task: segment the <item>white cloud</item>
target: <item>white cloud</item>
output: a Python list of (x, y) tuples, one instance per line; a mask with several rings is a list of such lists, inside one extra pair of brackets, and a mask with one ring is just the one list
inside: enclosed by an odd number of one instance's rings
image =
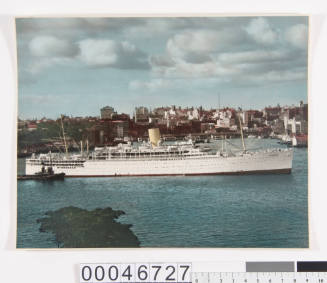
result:
[(270, 45), (275, 43), (278, 39), (278, 35), (277, 31), (272, 28), (269, 23), (265, 18), (258, 18), (251, 20), (251, 21), (247, 27), (245, 27), (246, 32), (257, 42), (266, 45)]
[(176, 62), (168, 55), (166, 54), (164, 55), (154, 55), (150, 56), (149, 60), (151, 65), (154, 66), (159, 66), (170, 67), (174, 66)]
[(220, 83), (228, 81), (219, 77), (207, 78), (200, 78), (194, 79), (192, 76), (187, 78), (164, 78), (166, 79), (161, 78), (148, 80), (144, 81), (140, 80), (134, 80), (129, 83), (129, 89), (132, 91), (136, 91), (140, 90), (143, 92), (154, 92), (163, 90), (167, 90), (182, 91), (186, 89), (199, 88), (206, 89), (216, 87), (218, 87)]
[[(194, 63), (183, 60), (178, 60), (171, 64), (164, 64), (159, 60), (151, 60), (152, 70), (156, 75), (171, 79), (178, 78), (192, 78), (196, 79), (211, 78), (218, 78), (222, 82), (231, 82), (244, 81), (248, 80), (248, 83), (255, 84), (256, 79), (259, 82), (267, 81), (271, 82), (297, 80), (306, 78), (305, 72), (306, 68), (306, 63), (298, 60), (304, 56), (298, 52), (291, 51), (287, 49), (274, 49), (272, 50), (259, 49), (247, 51), (218, 53), (211, 56), (209, 61), (201, 63)], [(298, 68), (303, 68), (299, 72)]]
[(147, 69), (149, 66), (148, 59), (146, 55), (134, 45), (126, 41), (120, 42), (104, 39), (86, 39), (81, 41), (76, 44), (66, 40), (59, 39), (53, 36), (39, 36), (32, 39), (29, 43), (29, 49), (34, 58), (38, 56), (38, 59), (31, 62), (29, 68), (29, 73), (36, 74), (42, 70), (58, 64), (72, 64), (74, 61), (79, 60), (91, 67), (110, 67), (124, 69)]
[[(172, 78), (201, 78), (220, 77), (224, 81), (228, 81), (234, 79), (239, 76), (255, 73), (259, 75), (276, 70), (292, 68), (287, 63), (296, 61), (296, 57), (292, 51), (286, 48), (277, 48), (274, 44), (279, 38), (277, 32), (271, 28), (268, 21), (262, 18), (256, 18), (251, 20), (245, 29), (238, 28), (226, 28), (223, 30), (191, 30), (177, 34), (167, 40), (166, 49), (166, 53), (159, 55), (151, 55), (150, 60), (152, 71), (157, 75)], [(249, 34), (255, 41), (248, 41)], [(266, 44), (272, 44), (271, 48), (267, 49)], [(262, 44), (266, 47), (263, 49)]]
[[(299, 72), (294, 69), (299, 67), (306, 68), (306, 61), (302, 60), (303, 56), (302, 51), (296, 50), (289, 45), (282, 44), (279, 34), (279, 30), (273, 28), (266, 18), (255, 18), (250, 20), (244, 28), (238, 27), (226, 27), (222, 30), (190, 30), (174, 35), (167, 40), (166, 51), (164, 54), (150, 56), (150, 62), (153, 73), (159, 77), (174, 79), (191, 78), (218, 78), (224, 82), (231, 81), (235, 82), (239, 80), (242, 81), (246, 78), (251, 81), (256, 76), (269, 81), (273, 81), (296, 80), (300, 78), (304, 78), (303, 73), (299, 74)], [(299, 34), (299, 28), (298, 28), (292, 33)]]
[(32, 39), (29, 44), (29, 48), (32, 55), (39, 57), (70, 57), (75, 56), (78, 52), (78, 47), (74, 44), (65, 40), (63, 40), (53, 36), (37, 36)]
[(289, 70), (277, 71), (273, 70), (273, 71), (268, 72), (261, 74), (260, 74), (253, 76), (254, 75), (249, 76), (245, 76), (245, 79), (248, 79), (258, 84), (264, 82), (278, 82), (289, 81), (304, 80), (308, 77), (306, 71), (300, 70)]
[(231, 68), (227, 68), (218, 62), (217, 59), (219, 53), (229, 50), (233, 50), (242, 42), (246, 42), (246, 33), (239, 28), (226, 28), (223, 30), (190, 30), (174, 35), (167, 40), (166, 49), (166, 53), (161, 55), (154, 55), (150, 57), (150, 63), (153, 71), (157, 74), (169, 77), (209, 77), (221, 75), (233, 74), (240, 71)]
[(182, 57), (186, 52), (197, 52), (201, 53), (206, 52), (211, 52), (216, 50), (218, 43), (219, 45), (219, 40), (218, 33), (213, 31), (194, 31), (192, 32), (187, 32), (180, 34), (178, 34), (168, 40), (167, 45), (167, 50), (170, 55), (178, 57)]
[(306, 49), (308, 45), (308, 28), (306, 25), (302, 24), (298, 24), (292, 26), (286, 30), (284, 36), (286, 41), (287, 41), (290, 43), (294, 46), (301, 49)]
[(172, 82), (170, 80), (162, 79), (152, 79), (154, 80), (146, 81), (134, 80), (129, 83), (129, 89), (132, 90), (144, 90), (144, 89), (152, 92), (157, 90), (164, 89), (168, 88), (172, 86)]
[(52, 36), (36, 36), (29, 42), (28, 47), (30, 52), (33, 56), (30, 58), (32, 59), (28, 67), (28, 72), (32, 74), (36, 74), (45, 69), (58, 64), (64, 64), (71, 63), (78, 53), (79, 49), (77, 45), (69, 41), (65, 40)]
[[(177, 80), (193, 80), (213, 79), (221, 82), (254, 81), (279, 81), (304, 79), (306, 66), (306, 50), (308, 30), (306, 24), (297, 24), (285, 26), (269, 18), (257, 18), (227, 19), (219, 18), (214, 21), (206, 19), (197, 20), (184, 18), (168, 19), (76, 19), (71, 21), (63, 22), (62, 25), (71, 26), (71, 31), (78, 29), (83, 31), (79, 36), (65, 37), (71, 39), (66, 39), (57, 32), (56, 36), (40, 35), (33, 38), (28, 44), (28, 50), (32, 55), (25, 68), (31, 74), (35, 74), (46, 68), (60, 64), (73, 64), (78, 61), (77, 67), (83, 66), (96, 67), (107, 67), (121, 69), (138, 69), (143, 70), (151, 67), (152, 75), (155, 79), (148, 81), (132, 81), (129, 85), (129, 89), (144, 89), (152, 91), (162, 88), (176, 87)], [(149, 42), (149, 52), (166, 48), (162, 54), (153, 54), (149, 56), (131, 42), (137, 38), (136, 42), (141, 42), (140, 37), (150, 37), (153, 42)], [(120, 31), (119, 35), (115, 36), (108, 33), (103, 33), (103, 39), (93, 38), (95, 31)], [(56, 23), (50, 21), (46, 32)], [(58, 21), (58, 32), (63, 29)], [(295, 68), (302, 68), (302, 72)], [(33, 32), (28, 34), (33, 37)], [(124, 41), (126, 37), (130, 41)]]
[(253, 63), (257, 62), (262, 63), (266, 62), (267, 63), (271, 61), (288, 60), (291, 55), (289, 51), (285, 50), (249, 50), (251, 51), (246, 51), (229, 53), (225, 53), (219, 54), (218, 59), (219, 62), (227, 64)]
[(131, 25), (127, 27), (123, 30), (124, 35), (128, 38), (152, 38), (157, 35), (160, 34), (170, 33), (173, 29), (172, 25), (172, 21), (173, 21), (177, 20), (175, 18), (171, 18), (170, 21), (165, 20), (167, 19), (161, 18), (143, 18), (144, 22), (141, 24)]
[(99, 67), (111, 67), (125, 69), (144, 69), (148, 67), (148, 64), (146, 55), (134, 45), (126, 41), (122, 42), (118, 42), (113, 40), (103, 39), (86, 39), (79, 42), (80, 53), (79, 57), (81, 61), (90, 66)]
[(115, 41), (109, 40), (96, 40), (88, 39), (80, 42), (79, 45), (81, 50), (80, 59), (84, 62), (89, 65), (103, 66), (108, 65), (116, 64), (118, 60), (119, 46)]
[[(178, 61), (175, 65), (170, 67), (162, 66), (153, 66), (153, 70), (155, 74), (166, 77), (173, 78), (205, 78), (225, 76), (230, 76), (238, 74), (241, 72), (241, 69), (233, 65), (229, 66), (225, 66), (217, 61), (211, 61), (200, 63), (192, 63), (184, 61)], [(222, 80), (225, 80), (225, 78), (221, 77)]]
[(244, 34), (240, 29), (229, 29), (227, 28), (223, 30), (194, 30), (181, 33), (177, 34), (169, 39), (168, 39), (166, 47), (167, 54), (176, 59), (180, 58), (192, 62), (197, 63), (201, 63), (210, 60), (209, 54), (221, 51), (227, 49), (231, 48), (245, 39)]

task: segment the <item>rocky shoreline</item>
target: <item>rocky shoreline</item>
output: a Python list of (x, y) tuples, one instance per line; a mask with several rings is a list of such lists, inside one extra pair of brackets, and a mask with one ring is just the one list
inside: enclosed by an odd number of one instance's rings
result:
[(122, 224), (115, 221), (119, 216), (125, 214), (125, 212), (120, 210), (114, 210), (109, 207), (101, 209), (99, 208), (91, 211), (71, 206), (54, 211), (49, 211), (45, 213), (46, 216), (37, 220), (38, 223), (41, 223), (40, 232), (53, 232), (56, 238), (57, 246), (61, 248), (111, 248), (118, 247), (122, 248), (127, 247), (140, 247), (140, 242), (130, 229), (132, 225), (130, 224)]

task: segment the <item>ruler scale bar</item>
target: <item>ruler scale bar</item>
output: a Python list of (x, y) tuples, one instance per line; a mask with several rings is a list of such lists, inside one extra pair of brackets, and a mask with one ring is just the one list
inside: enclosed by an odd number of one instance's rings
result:
[(327, 283), (327, 272), (262, 272), (221, 272), (216, 273), (212, 272), (208, 273), (200, 272), (192, 273), (192, 282), (195, 283)]

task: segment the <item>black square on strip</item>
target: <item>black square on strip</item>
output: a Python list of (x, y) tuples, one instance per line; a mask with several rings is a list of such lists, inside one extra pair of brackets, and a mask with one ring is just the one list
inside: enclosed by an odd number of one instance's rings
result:
[(301, 262), (297, 262), (297, 272), (326, 272), (327, 270), (327, 261), (299, 261)]

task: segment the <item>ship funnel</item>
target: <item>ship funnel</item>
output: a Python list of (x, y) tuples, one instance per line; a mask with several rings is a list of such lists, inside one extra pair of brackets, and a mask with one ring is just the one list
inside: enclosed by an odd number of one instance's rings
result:
[(160, 137), (160, 133), (159, 128), (152, 128), (148, 130), (150, 142), (153, 147), (157, 146), (159, 145)]

